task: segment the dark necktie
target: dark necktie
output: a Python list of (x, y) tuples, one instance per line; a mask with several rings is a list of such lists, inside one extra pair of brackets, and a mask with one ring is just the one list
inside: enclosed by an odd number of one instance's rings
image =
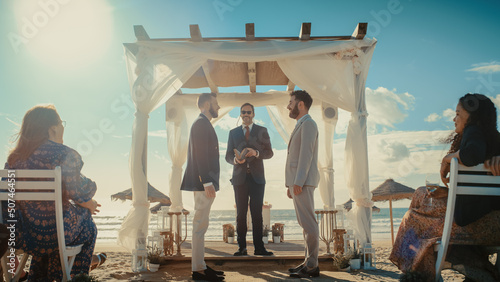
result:
[(245, 132), (245, 138), (247, 142), (249, 139), (250, 131), (248, 126), (245, 126), (246, 131)]

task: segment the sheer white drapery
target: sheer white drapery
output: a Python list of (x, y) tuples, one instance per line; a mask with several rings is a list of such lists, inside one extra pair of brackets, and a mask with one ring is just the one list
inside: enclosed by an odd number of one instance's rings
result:
[[(208, 60), (243, 62), (276, 61), (287, 77), (302, 89), (306, 89), (315, 98), (315, 103), (324, 102), (354, 113), (349, 128), (346, 146), (346, 160), (348, 184), (353, 201), (369, 202), (371, 198), (368, 188), (368, 172), (366, 142), (366, 117), (361, 114), (365, 112), (364, 102), (364, 83), (376, 40), (366, 38), (362, 40), (292, 42), (288, 41), (224, 42), (174, 42), (142, 41), (126, 44), (127, 70), (133, 100), (136, 107), (136, 117), (134, 123), (130, 162), (134, 206), (126, 217), (118, 236), (119, 243), (130, 249), (134, 248), (137, 237), (147, 233), (147, 219), (149, 215), (147, 199), (146, 159), (147, 139), (147, 115), (174, 95), (191, 76)], [(168, 131), (173, 133), (168, 147), (182, 146), (187, 142), (182, 135), (191, 123), (186, 120), (186, 124), (169, 121), (174, 125), (167, 125)], [(220, 94), (221, 116), (232, 107), (241, 105), (228, 93), (223, 93), (227, 95)], [(180, 184), (179, 164), (186, 161), (181, 157), (170, 153), (176, 171), (170, 183), (176, 186)], [(270, 97), (264, 96), (256, 100), (258, 94), (247, 94), (244, 101), (251, 101), (257, 106), (271, 105)], [(171, 193), (174, 205), (182, 206), (181, 194), (171, 185)], [(327, 199), (326, 207), (332, 205), (333, 197), (322, 193), (323, 200)], [(329, 161), (325, 159), (326, 179), (331, 171)], [(280, 134), (284, 134), (288, 127), (288, 122), (282, 122)], [(284, 105), (281, 98), (277, 112), (283, 111)], [(369, 230), (370, 226), (364, 226), (362, 230)], [(228, 101), (230, 105), (224, 105), (222, 101)], [(327, 189), (333, 189), (333, 176), (331, 186)], [(324, 147), (326, 154), (330, 150)], [(186, 112), (185, 117), (192, 116)], [(284, 114), (270, 115), (276, 117)], [(331, 125), (326, 128), (334, 129)], [(325, 126), (319, 128), (324, 131)], [(329, 131), (325, 133), (331, 135)]]

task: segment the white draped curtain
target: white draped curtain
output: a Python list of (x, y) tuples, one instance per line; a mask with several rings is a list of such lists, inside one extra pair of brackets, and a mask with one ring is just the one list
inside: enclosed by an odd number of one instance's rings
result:
[[(131, 93), (136, 109), (130, 158), (130, 166), (133, 196), (133, 206), (124, 221), (118, 236), (118, 243), (129, 249), (134, 249), (137, 238), (146, 234), (149, 214), (147, 195), (146, 157), (147, 153), (147, 128), (148, 114), (172, 97), (203, 63), (209, 60), (241, 62), (277, 61), (284, 74), (299, 87), (308, 91), (314, 99), (354, 113), (349, 126), (346, 147), (346, 161), (348, 185), (352, 199), (366, 207), (370, 205), (371, 196), (368, 185), (368, 168), (366, 142), (366, 114), (364, 96), (364, 85), (376, 40), (367, 38), (362, 40), (292, 42), (288, 41), (228, 42), (174, 42), (140, 41), (136, 43), (126, 44), (127, 70), (131, 89)], [(182, 146), (187, 142), (182, 135), (191, 123), (176, 123), (185, 129), (177, 129), (174, 121), (168, 121), (174, 124), (168, 131), (173, 132), (169, 147)], [(185, 160), (179, 155), (171, 153), (169, 148), (169, 153), (175, 162), (176, 178), (171, 180), (171, 185), (178, 185), (180, 181), (178, 165)], [(171, 196), (174, 196), (173, 205), (182, 205), (180, 194), (171, 187)], [(229, 105), (221, 105), (221, 116), (236, 104)], [(360, 227), (361, 233), (370, 234), (369, 225)], [(261, 103), (247, 96), (245, 101), (252, 100), (257, 107)], [(325, 159), (325, 164), (320, 164), (328, 170), (330, 164)], [(322, 198), (333, 199), (332, 196), (322, 194)], [(285, 131), (288, 125), (283, 125), (281, 130)], [(325, 206), (333, 205), (329, 199)], [(361, 241), (370, 241), (369, 236)]]

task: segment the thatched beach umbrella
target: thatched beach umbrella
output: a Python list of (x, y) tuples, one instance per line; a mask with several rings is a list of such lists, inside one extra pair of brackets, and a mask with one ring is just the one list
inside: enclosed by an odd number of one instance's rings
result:
[[(344, 210), (345, 208), (348, 212), (352, 209), (352, 205), (353, 201), (354, 200), (350, 199), (348, 201), (343, 204)], [(376, 212), (378, 213), (380, 212), (380, 208), (379, 208), (375, 206), (372, 207), (372, 212)]]
[(161, 202), (159, 203), (154, 206), (150, 208), (150, 212), (153, 214), (157, 214), (158, 212), (161, 208), (161, 207), (165, 206), (169, 206), (172, 204), (168, 203), (170, 204), (161, 203)]
[[(166, 204), (171, 204), (170, 198), (166, 195), (159, 191), (155, 188), (148, 182), (148, 198), (149, 202), (158, 202)], [(128, 199), (128, 200), (132, 200), (132, 188), (131, 188), (124, 191), (111, 195), (111, 199), (114, 200), (120, 200), (124, 201)]]
[(393, 220), (392, 205), (392, 201), (395, 200), (407, 199), (411, 199), (415, 191), (415, 189), (409, 187), (402, 184), (396, 182), (392, 179), (388, 179), (372, 191), (373, 196), (371, 201), (389, 201), (390, 212), (391, 226), (391, 237), (393, 245), (394, 243)]

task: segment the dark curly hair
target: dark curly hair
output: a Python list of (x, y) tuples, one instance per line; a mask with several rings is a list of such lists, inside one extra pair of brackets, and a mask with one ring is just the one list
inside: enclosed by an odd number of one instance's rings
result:
[[(471, 125), (477, 125), (485, 135), (488, 150), (486, 158), (491, 158), (493, 155), (492, 149), (500, 144), (500, 134), (497, 129), (497, 114), (495, 106), (489, 98), (482, 94), (476, 94), (467, 94), (459, 99), (459, 102), (463, 109), (469, 113), (469, 117), (464, 127)], [(447, 143), (451, 143), (449, 153), (453, 153), (459, 150), (462, 137), (462, 133), (453, 133), (446, 139)]]

